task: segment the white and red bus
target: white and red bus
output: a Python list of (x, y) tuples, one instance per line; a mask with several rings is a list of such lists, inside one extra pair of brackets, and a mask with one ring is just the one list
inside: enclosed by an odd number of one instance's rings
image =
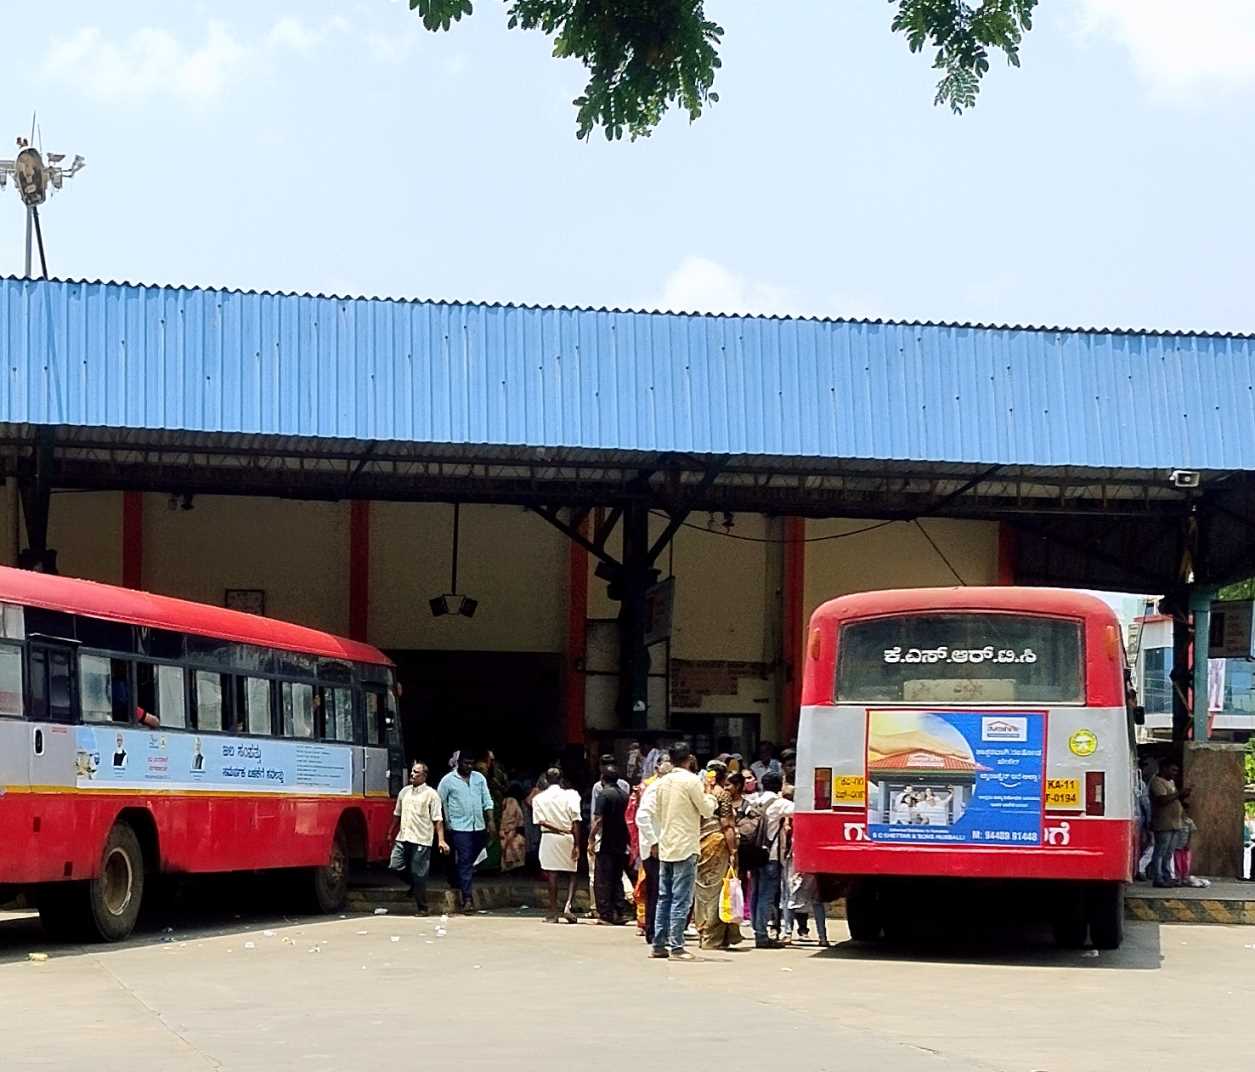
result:
[(810, 623), (799, 728), (794, 857), (798, 870), (825, 876), (828, 889), (845, 888), (849, 929), (853, 938), (872, 941), (919, 905), (932, 903), (923, 886), (932, 880), (1045, 880), (1060, 944), (1117, 948), (1123, 937), (1123, 886), (1132, 878), (1135, 838), (1134, 773), (1134, 709), (1128, 705), (1123, 642), (1117, 618), (1100, 598), (1074, 591), (1012, 587), (876, 591), (837, 598), (817, 608)]
[(319, 911), (336, 910), (345, 898), (349, 860), (379, 860), (386, 855), (391, 793), (402, 765), (391, 661), (374, 647), (304, 627), (230, 610), (91, 582), (0, 568), (0, 892), (28, 894), (48, 929), (118, 940), (131, 932), (149, 879), (155, 874), (304, 869), (308, 899)]

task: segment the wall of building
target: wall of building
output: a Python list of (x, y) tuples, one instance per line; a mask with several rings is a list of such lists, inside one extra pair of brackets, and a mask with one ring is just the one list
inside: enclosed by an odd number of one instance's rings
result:
[(539, 516), (514, 506), (462, 506), (459, 541), (459, 589), (480, 602), (475, 617), (446, 616), (433, 619), (427, 600), (450, 590), (453, 508), (443, 504), (375, 503), (371, 504), (370, 618), (368, 639), (383, 648), (458, 650), (562, 652), (565, 648), (568, 540)]
[[(121, 584), (122, 577), (122, 494), (117, 492), (86, 492), (60, 491), (53, 494), (50, 504), (48, 538), (49, 546), (58, 551), (57, 567), (62, 575), (83, 577), (111, 584)], [(26, 543), (23, 529), (22, 546)], [(221, 593), (215, 601), (221, 602)]]

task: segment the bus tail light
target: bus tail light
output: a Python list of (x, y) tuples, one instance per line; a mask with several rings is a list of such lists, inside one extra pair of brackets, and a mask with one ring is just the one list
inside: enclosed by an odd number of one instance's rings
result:
[(831, 810), (832, 802), (832, 768), (816, 768), (814, 775), (814, 808), (819, 811)]
[(1088, 771), (1085, 775), (1085, 814), (1100, 816), (1105, 815), (1105, 771)]

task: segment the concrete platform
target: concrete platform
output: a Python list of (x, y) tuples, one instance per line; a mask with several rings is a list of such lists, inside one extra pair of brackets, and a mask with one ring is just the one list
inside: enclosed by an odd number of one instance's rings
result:
[(1230, 879), (1213, 879), (1210, 888), (1157, 888), (1147, 883), (1134, 883), (1126, 892), (1126, 918), (1166, 923), (1198, 923), (1255, 925), (1255, 882)]

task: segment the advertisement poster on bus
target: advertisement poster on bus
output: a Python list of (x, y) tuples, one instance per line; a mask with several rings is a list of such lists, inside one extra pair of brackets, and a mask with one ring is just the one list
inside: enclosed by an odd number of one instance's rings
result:
[(868, 838), (881, 842), (963, 844), (1014, 847), (1039, 846), (1042, 842), (1045, 712), (869, 710), (867, 730)]
[(192, 731), (166, 732), (160, 729), (126, 729), (106, 724), (76, 728), (76, 785), (83, 789), (161, 789), (314, 794), (350, 794), (352, 777), (351, 750), (348, 746), (315, 742), (201, 735)]

